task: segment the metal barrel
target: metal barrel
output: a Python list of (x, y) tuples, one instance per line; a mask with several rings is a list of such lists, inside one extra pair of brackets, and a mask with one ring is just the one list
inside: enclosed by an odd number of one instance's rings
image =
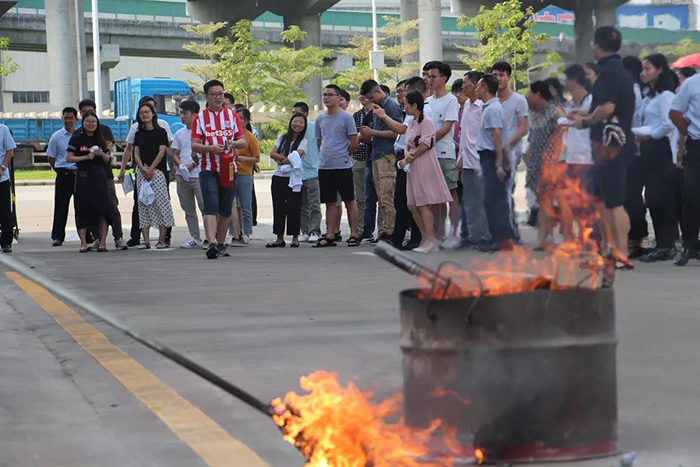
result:
[(540, 290), (512, 295), (446, 300), (421, 300), (415, 290), (403, 291), (400, 296), (405, 408), (407, 424), (423, 428), (435, 419), (442, 419), (446, 425), (457, 428), (459, 438), (465, 445), (482, 449), (488, 462), (525, 462), (573, 460), (614, 455), (617, 451), (617, 404), (615, 311), (613, 289)]

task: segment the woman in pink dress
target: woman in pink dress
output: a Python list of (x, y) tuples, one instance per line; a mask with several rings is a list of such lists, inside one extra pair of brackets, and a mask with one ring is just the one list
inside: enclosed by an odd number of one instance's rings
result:
[(424, 253), (432, 252), (439, 244), (435, 236), (433, 218), (433, 206), (451, 202), (452, 197), (444, 179), (435, 150), (435, 132), (432, 120), (423, 114), (424, 100), (422, 94), (416, 90), (406, 96), (405, 110), (408, 115), (413, 117), (408, 124), (406, 132), (406, 141), (405, 158), (399, 162), (399, 168), (406, 170), (407, 165), (407, 204), (421, 232), (422, 238), (421, 245), (413, 251)]

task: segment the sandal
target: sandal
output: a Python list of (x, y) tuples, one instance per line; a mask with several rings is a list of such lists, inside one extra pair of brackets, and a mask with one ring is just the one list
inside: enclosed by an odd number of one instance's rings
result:
[(615, 268), (618, 270), (634, 270), (635, 268), (632, 262), (631, 261), (625, 262), (620, 260), (616, 260), (615, 263)]
[(138, 249), (141, 250), (146, 250), (151, 249), (151, 247), (150, 243), (144, 243), (140, 245)]
[(168, 248), (167, 244), (166, 244), (162, 242), (158, 242), (156, 245), (156, 249), (166, 249)]
[(104, 248), (101, 247), (97, 249), (97, 252), (106, 252), (108, 251), (106, 247)]
[(282, 241), (281, 243), (273, 242), (271, 242), (265, 245), (266, 248), (282, 248), (286, 246), (286, 242)]
[(80, 253), (87, 253), (89, 251), (88, 247), (81, 247), (79, 250)]
[(357, 237), (353, 236), (352, 236), (347, 240), (348, 247), (356, 247), (360, 245), (359, 239)]
[(290, 247), (293, 248), (298, 248), (300, 245), (298, 241), (296, 242), (291, 242)]
[(320, 238), (316, 244), (311, 246), (314, 248), (318, 248), (333, 247), (337, 246), (334, 239), (330, 239), (324, 236), (324, 237)]

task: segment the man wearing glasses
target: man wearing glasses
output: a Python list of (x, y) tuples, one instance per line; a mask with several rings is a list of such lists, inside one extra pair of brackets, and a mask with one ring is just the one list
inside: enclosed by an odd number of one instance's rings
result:
[(224, 106), (224, 86), (219, 80), (211, 80), (204, 84), (204, 91), (208, 107), (201, 111), (192, 123), (192, 152), (202, 154), (201, 161), (200, 185), (204, 201), (204, 222), (206, 239), (209, 243), (207, 258), (214, 259), (220, 256), (229, 256), (224, 243), (231, 215), (234, 192), (234, 186), (220, 186), (220, 171), (225, 169), (221, 164), (221, 154), (230, 153), (237, 149), (245, 148), (244, 130), (236, 112)]
[(323, 101), (328, 111), (318, 117), (315, 126), (315, 135), (320, 149), (319, 168), (320, 202), (326, 204), (327, 228), (327, 236), (320, 239), (315, 247), (324, 247), (335, 246), (335, 237), (333, 231), (340, 222), (340, 209), (336, 204), (338, 193), (346, 207), (351, 234), (348, 246), (359, 246), (359, 240), (356, 236), (358, 229), (358, 212), (355, 197), (351, 158), (358, 144), (357, 130), (353, 116), (349, 113), (342, 110), (339, 104), (341, 97), (341, 90), (338, 86), (331, 84), (324, 89)]

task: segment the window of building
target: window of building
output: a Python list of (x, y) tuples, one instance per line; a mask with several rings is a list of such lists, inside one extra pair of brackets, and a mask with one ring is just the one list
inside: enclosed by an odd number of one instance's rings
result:
[(12, 91), (12, 103), (49, 103), (49, 91)]

